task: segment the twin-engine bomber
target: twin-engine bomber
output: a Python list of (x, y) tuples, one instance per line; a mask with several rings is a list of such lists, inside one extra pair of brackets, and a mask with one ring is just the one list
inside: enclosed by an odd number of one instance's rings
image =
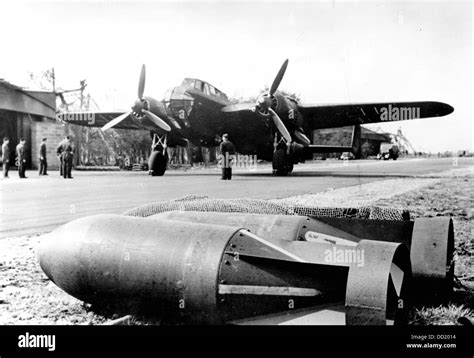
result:
[[(274, 174), (285, 175), (292, 172), (294, 165), (311, 158), (313, 153), (342, 152), (353, 152), (357, 158), (360, 153), (360, 124), (445, 116), (453, 112), (454, 108), (445, 103), (432, 101), (341, 104), (304, 104), (278, 90), (288, 65), (288, 60), (284, 61), (271, 86), (260, 95), (255, 103), (248, 102), (232, 103), (225, 94), (207, 82), (198, 79), (186, 78), (181, 85), (168, 90), (162, 101), (144, 95), (146, 71), (144, 64), (141, 70), (138, 89), (138, 98), (127, 112), (86, 112), (87, 116), (94, 119), (77, 121), (73, 118), (82, 118), (80, 113), (67, 113), (57, 114), (60, 120), (78, 125), (100, 127), (104, 130), (111, 128), (149, 130), (153, 140), (153, 150), (149, 159), (150, 173), (154, 176), (162, 176), (166, 171), (168, 160), (166, 147), (186, 146), (189, 141), (195, 145), (208, 147), (215, 146), (222, 133), (228, 133), (235, 146), (238, 153), (245, 155), (255, 155), (260, 159), (272, 161)], [(311, 139), (315, 129), (344, 127), (354, 126), (351, 146), (335, 146), (314, 144)]]

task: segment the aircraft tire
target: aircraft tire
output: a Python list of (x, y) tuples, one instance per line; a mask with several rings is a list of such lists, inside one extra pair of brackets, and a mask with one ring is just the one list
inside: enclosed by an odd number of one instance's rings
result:
[(293, 170), (293, 164), (289, 164), (289, 159), (285, 149), (283, 148), (279, 148), (275, 152), (274, 151), (272, 164), (274, 173), (279, 176), (286, 176), (290, 172)]
[(149, 158), (149, 169), (152, 176), (163, 176), (166, 170), (168, 161), (168, 154), (163, 155), (162, 151), (155, 151), (153, 152), (152, 152)]

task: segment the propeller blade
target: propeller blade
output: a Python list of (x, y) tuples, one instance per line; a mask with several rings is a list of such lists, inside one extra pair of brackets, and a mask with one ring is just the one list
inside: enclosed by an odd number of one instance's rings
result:
[(179, 124), (173, 117), (169, 116), (167, 116), (167, 117), (170, 122), (171, 123), (179, 130), (183, 129), (182, 128)]
[(146, 71), (145, 64), (143, 64), (142, 67), (139, 80), (138, 94), (138, 98), (142, 100), (143, 96), (145, 85)]
[(163, 120), (159, 117), (153, 113), (147, 110), (143, 109), (142, 111), (146, 114), (147, 118), (150, 120), (159, 127), (168, 132), (171, 131), (171, 127)]
[(224, 112), (236, 112), (248, 110), (252, 110), (251, 111), (255, 109), (255, 103), (245, 102), (241, 103), (238, 103), (233, 105), (229, 105), (222, 108), (221, 111)]
[(101, 129), (104, 131), (116, 125), (128, 117), (132, 112), (130, 109), (128, 112), (126, 112), (110, 121), (111, 122), (106, 123)]
[(286, 127), (280, 118), (277, 114), (273, 109), (270, 108), (268, 109), (272, 116), (273, 121), (275, 125), (280, 133), (285, 139), (287, 143), (291, 143), (292, 139), (292, 138)]
[(272, 97), (274, 93), (275, 93), (279, 86), (282, 80), (288, 65), (289, 60), (287, 59), (286, 59), (276, 76), (273, 82), (269, 92)]

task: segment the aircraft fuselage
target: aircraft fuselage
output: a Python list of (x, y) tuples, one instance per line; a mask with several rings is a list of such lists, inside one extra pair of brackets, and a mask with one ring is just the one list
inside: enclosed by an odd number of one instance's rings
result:
[[(222, 107), (232, 104), (225, 95), (217, 96), (204, 93), (189, 85), (181, 85), (168, 91), (163, 103), (168, 115), (176, 120), (181, 128), (179, 135), (190, 140), (194, 145), (208, 147), (218, 145), (222, 133), (228, 133), (236, 148), (239, 153), (255, 155), (262, 159), (271, 159), (274, 148), (274, 141), (275, 129), (268, 111), (255, 110), (261, 120), (255, 120), (254, 114), (249, 111), (248, 120), (239, 120), (234, 114), (221, 112)], [(297, 102), (277, 91), (273, 96), (272, 105), (273, 110), (278, 113), (287, 128), (292, 132), (302, 126), (303, 120), (302, 115), (298, 112)]]

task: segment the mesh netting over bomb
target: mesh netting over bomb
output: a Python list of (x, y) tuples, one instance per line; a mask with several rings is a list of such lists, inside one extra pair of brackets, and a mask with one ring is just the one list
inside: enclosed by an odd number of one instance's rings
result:
[(311, 216), (343, 218), (373, 219), (382, 220), (410, 220), (409, 212), (406, 210), (390, 208), (384, 208), (373, 206), (347, 207), (329, 207), (303, 206), (290, 203), (286, 201), (285, 203), (276, 203), (268, 200), (248, 199), (243, 198), (235, 199), (211, 199), (207, 197), (199, 197), (192, 196), (184, 198), (154, 203), (144, 205), (128, 210), (122, 214), (130, 216), (147, 217), (156, 214), (171, 211), (225, 212), (287, 215)]

